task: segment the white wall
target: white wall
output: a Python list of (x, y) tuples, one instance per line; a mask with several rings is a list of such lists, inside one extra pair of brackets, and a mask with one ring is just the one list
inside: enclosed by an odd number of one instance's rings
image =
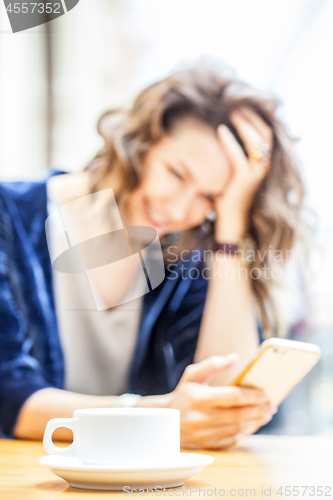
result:
[(43, 43), (44, 33), (33, 30), (12, 35), (3, 2), (0, 2), (0, 176), (14, 178), (32, 175), (45, 168), (46, 156), (46, 130), (45, 126), (46, 114), (46, 99), (45, 94), (46, 90), (44, 74), (44, 50)]

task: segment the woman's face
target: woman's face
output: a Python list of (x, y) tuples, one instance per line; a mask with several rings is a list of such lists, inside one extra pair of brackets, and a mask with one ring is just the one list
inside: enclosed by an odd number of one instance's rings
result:
[(160, 236), (170, 233), (183, 231), (201, 224), (214, 206), (214, 199), (222, 193), (229, 179), (231, 172), (231, 168), (214, 131), (206, 125), (194, 119), (187, 118), (178, 122), (171, 134), (167, 135), (146, 154), (143, 163), (143, 178), (138, 187), (132, 192), (128, 201), (126, 213), (126, 225), (143, 225), (155, 228)]

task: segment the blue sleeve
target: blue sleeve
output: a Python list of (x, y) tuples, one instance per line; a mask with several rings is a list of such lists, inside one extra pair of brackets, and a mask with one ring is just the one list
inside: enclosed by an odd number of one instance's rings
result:
[[(178, 383), (186, 367), (194, 362), (194, 357), (197, 345), (204, 309), (208, 287), (207, 280), (201, 279), (191, 279), (187, 276), (180, 285), (170, 304), (170, 312), (174, 312), (172, 324), (166, 333), (165, 337), (167, 341), (164, 351), (164, 355), (166, 360), (169, 365), (169, 383), (170, 391), (174, 389)], [(200, 264), (196, 269), (201, 273), (203, 268)], [(186, 292), (181, 289), (186, 289)]]
[(170, 285), (170, 281), (175, 283), (172, 294), (163, 308), (153, 328), (144, 358), (141, 362), (139, 369), (131, 379), (134, 391), (141, 395), (156, 394), (162, 394), (170, 392), (176, 387), (186, 367), (193, 363), (205, 302), (208, 284), (206, 279), (198, 276), (202, 273), (202, 264), (197, 262), (187, 269), (179, 265), (168, 270), (164, 284), (165, 288)]
[(13, 431), (21, 408), (24, 402), (36, 391), (51, 386), (42, 375), (38, 362), (30, 353), (33, 342), (28, 337), (28, 326), (25, 317), (13, 295), (11, 281), (14, 277), (9, 272), (9, 259), (10, 251), (5, 236), (5, 228), (4, 221), (7, 215), (1, 208), (0, 203), (0, 435), (13, 438)]

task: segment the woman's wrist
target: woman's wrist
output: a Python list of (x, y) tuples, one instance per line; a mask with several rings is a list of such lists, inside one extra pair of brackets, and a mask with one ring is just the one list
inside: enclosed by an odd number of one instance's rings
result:
[(249, 217), (247, 211), (233, 209), (229, 208), (230, 209), (224, 209), (223, 212), (217, 210), (216, 214), (215, 229), (215, 241), (218, 243), (237, 243), (247, 233), (248, 227), (248, 221)]
[(235, 222), (231, 221), (227, 223), (215, 223), (215, 242), (222, 244), (224, 243), (237, 244), (241, 238), (243, 238), (246, 233), (246, 224), (242, 222), (235, 221)]

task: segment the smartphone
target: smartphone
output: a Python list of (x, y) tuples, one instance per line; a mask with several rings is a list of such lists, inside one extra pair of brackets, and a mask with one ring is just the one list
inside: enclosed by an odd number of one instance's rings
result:
[(277, 338), (271, 338), (264, 341), (260, 346), (259, 351), (256, 357), (235, 381), (232, 385), (238, 385), (262, 389), (270, 400), (271, 405), (278, 406), (292, 390), (305, 376), (310, 371), (320, 358), (321, 354), (320, 348), (313, 344)]

